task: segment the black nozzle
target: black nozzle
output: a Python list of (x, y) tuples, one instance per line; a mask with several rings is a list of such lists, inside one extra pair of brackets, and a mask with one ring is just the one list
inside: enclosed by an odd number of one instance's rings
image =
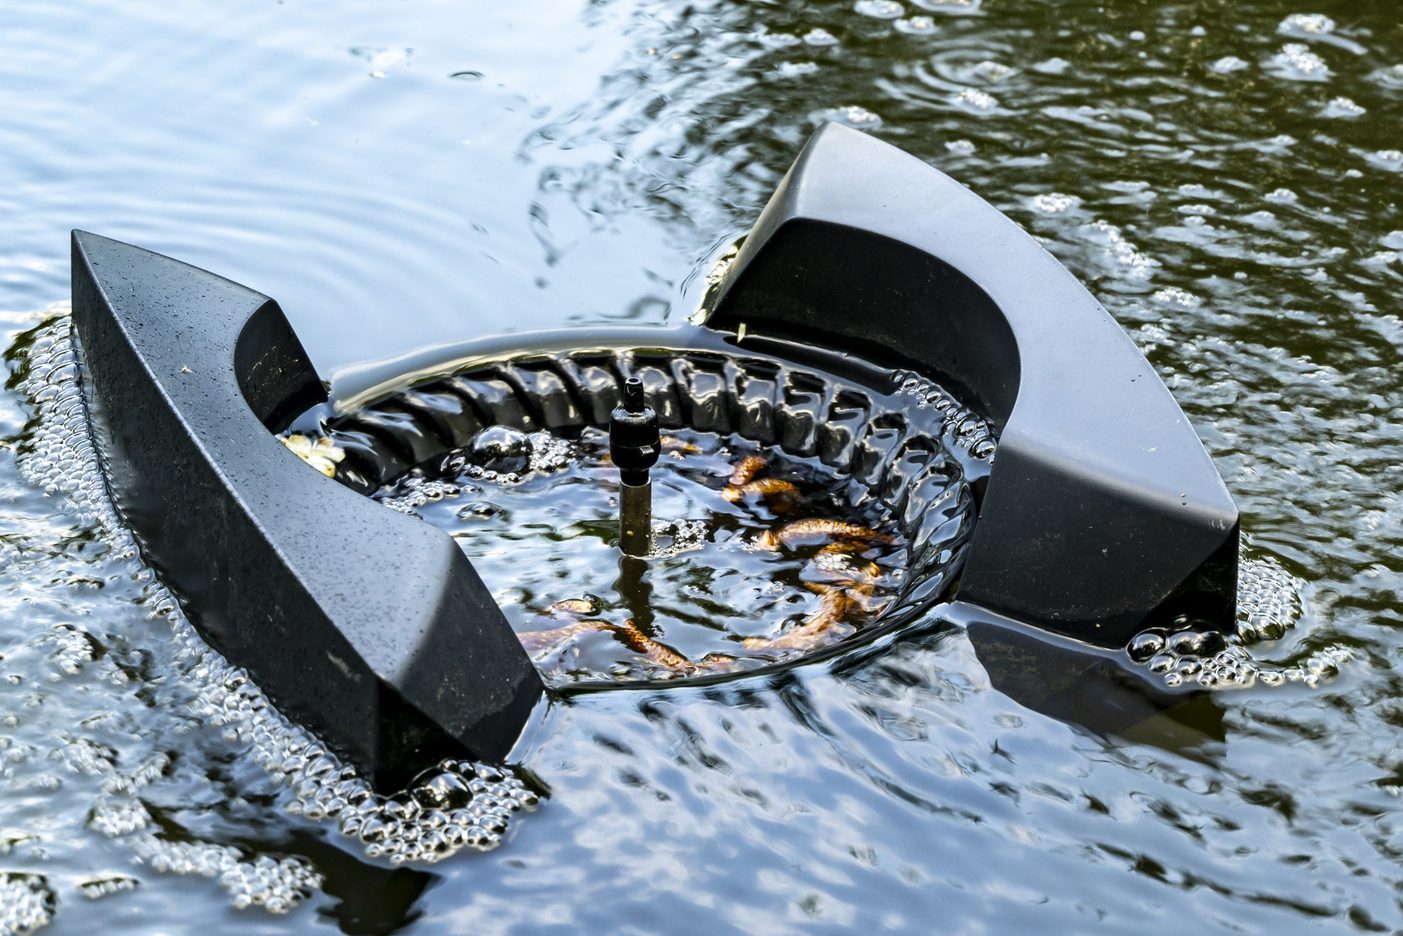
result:
[(623, 384), (623, 402), (612, 411), (610, 426), (610, 455), (619, 470), (624, 485), (640, 486), (648, 483), (650, 469), (658, 460), (660, 449), (660, 436), (656, 411), (646, 403), (642, 382), (638, 377), (630, 377)]

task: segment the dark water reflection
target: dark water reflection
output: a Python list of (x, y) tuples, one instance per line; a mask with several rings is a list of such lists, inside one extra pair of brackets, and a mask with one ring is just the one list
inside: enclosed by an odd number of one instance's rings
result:
[[(28, 677), (4, 686), (0, 828), (42, 837), (0, 855), (0, 872), (45, 873), (59, 894), (53, 932), (340, 926), (350, 932), (486, 930), (692, 932), (881, 928), (904, 932), (1397, 930), (1403, 927), (1400, 617), (1400, 345), (1403, 20), (1392, 2), (906, 2), (901, 19), (879, 19), (844, 3), (552, 3), (523, 5), (260, 3), (177, 8), (148, 2), (49, 4), (20, 0), (0, 20), (0, 310), (12, 335), (67, 293), (67, 228), (81, 226), (184, 257), (280, 297), (324, 371), (489, 331), (613, 320), (674, 321), (689, 312), (706, 256), (746, 228), (804, 138), (826, 116), (853, 122), (945, 169), (1032, 230), (1106, 303), (1150, 358), (1194, 421), (1243, 509), (1250, 551), (1275, 557), (1305, 582), (1306, 615), (1288, 637), (1254, 652), (1287, 663), (1323, 647), (1353, 647), (1355, 658), (1323, 686), (1219, 694), (1207, 734), (1159, 720), (1107, 737), (1028, 708), (992, 686), (964, 631), (936, 623), (856, 662), (719, 688), (584, 696), (552, 708), (523, 757), (552, 793), (500, 850), (415, 871), (372, 866), (326, 826), (290, 816), (222, 734), (144, 704), (145, 680), (161, 680), (162, 630), (135, 609), (137, 588), (57, 499), (39, 496), (0, 458), (0, 671)], [(286, 918), (229, 909), (226, 894), (202, 879), (155, 874), (85, 828), (92, 795), (60, 754), (70, 727), (101, 712), (125, 726), (108, 739), (126, 763), (165, 750), (174, 764), (144, 797), (203, 835), (307, 857), (329, 878), (324, 891)], [(51, 633), (73, 625), (140, 675), (124, 688), (90, 680), (43, 683)], [(71, 882), (99, 870), (138, 877), (136, 891), (87, 902)], [(20, 435), (25, 418), (12, 392), (1, 401), (6, 434)]]

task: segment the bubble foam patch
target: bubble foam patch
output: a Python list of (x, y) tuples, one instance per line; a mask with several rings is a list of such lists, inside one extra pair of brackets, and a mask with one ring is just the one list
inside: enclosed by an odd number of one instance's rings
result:
[[(205, 840), (185, 829), (174, 839), (168, 808), (156, 808), (165, 785), (199, 783), (198, 799), (240, 797), (239, 782), (220, 788), (184, 763), (181, 735), (217, 749), (219, 758), (258, 765), (259, 770), (241, 775), (240, 784), (259, 786), (291, 822), (333, 823), (343, 846), (392, 864), (437, 862), (463, 850), (488, 850), (501, 844), (515, 813), (536, 807), (539, 796), (513, 768), (450, 759), (427, 771), (406, 790), (383, 796), (308, 731), (281, 714), (248, 674), (203, 642), (172, 595), (141, 562), (139, 551), (109, 498), (81, 384), (81, 352), (65, 314), (26, 335), (11, 355), (15, 387), (34, 415), (15, 454), (22, 477), (48, 494), (62, 496), (67, 506), (51, 523), (71, 523), (74, 529), (52, 539), (97, 543), (110, 575), (86, 583), (96, 602), (130, 596), (150, 630), (134, 634), (91, 632), (76, 624), (40, 627), (3, 652), (5, 679), (35, 706), (43, 704), (46, 683), (98, 680), (134, 710), (89, 712), (48, 752), (33, 741), (0, 736), (9, 786), (35, 796), (61, 789), (90, 796), (84, 834), (128, 848), (129, 860), (159, 874), (200, 875), (218, 882), (235, 906), (287, 912), (319, 890), (322, 875), (301, 855), (261, 853), (245, 845)], [(52, 915), (52, 904), (28, 896), (20, 903), (0, 897), (5, 913), (0, 932), (26, 932)], [(78, 565), (58, 559), (28, 577), (84, 589)], [(89, 898), (132, 889), (136, 880), (111, 876), (78, 884), (75, 891)], [(146, 717), (169, 721), (132, 731), (147, 747), (106, 744), (103, 736)], [(6, 834), (12, 848), (43, 848), (47, 839), (25, 830)], [(25, 727), (24, 702), (7, 717), (7, 725)], [(171, 739), (175, 752), (152, 748), (156, 738)]]

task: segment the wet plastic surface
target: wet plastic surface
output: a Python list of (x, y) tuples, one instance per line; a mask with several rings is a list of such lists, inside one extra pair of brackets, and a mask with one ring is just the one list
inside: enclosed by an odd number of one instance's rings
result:
[(878, 359), (913, 363), (967, 388), (999, 430), (999, 447), (961, 586), (961, 599), (1103, 646), (1120, 646), (1146, 623), (1188, 614), (1229, 629), (1235, 614), (1238, 510), (1177, 403), (1120, 327), (1075, 278), (1016, 224), (957, 182), (893, 146), (838, 124), (821, 127), (784, 179), (708, 304), (702, 321), (713, 327), (764, 335), (778, 334), (853, 347)]
[[(148, 558), (188, 607), (203, 636), (237, 663), (248, 668), (278, 703), (301, 717), (383, 785), (400, 783), (439, 757), (464, 751), (483, 758), (501, 758), (513, 746), (543, 688), (538, 674), (468, 561), (442, 531), (387, 510), (305, 468), (268, 430), (325, 395), (320, 382), (276, 303), (259, 293), (179, 262), (93, 234), (74, 234), (74, 319), (84, 346), (90, 394), (106, 414), (109, 486)], [(339, 532), (333, 549), (317, 534), (333, 523)]]

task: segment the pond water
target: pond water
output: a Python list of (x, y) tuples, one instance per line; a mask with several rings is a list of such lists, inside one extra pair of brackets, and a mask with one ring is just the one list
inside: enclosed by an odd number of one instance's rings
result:
[[(890, 607), (905, 576), (902, 543), (889, 516), (853, 481), (838, 476), (815, 459), (805, 463), (731, 439), (687, 431), (664, 437), (671, 452), (651, 470), (653, 537), (646, 561), (618, 554), (618, 469), (606, 461), (608, 434), (594, 429), (572, 439), (540, 433), (522, 437), (535, 462), (542, 450), (559, 452), (558, 461), (517, 482), (514, 472), (485, 471), (459, 454), (451, 455), (447, 481), (417, 474), (384, 492), (382, 502), (413, 513), (449, 531), (470, 558), (550, 684), (628, 682), (737, 672), (787, 660), (826, 647), (860, 630)], [(778, 493), (742, 495), (743, 485), (725, 482), (757, 463)]]
[[(218, 4), (11, 0), (0, 24), (0, 308), (13, 370), (31, 377), (0, 400), (0, 921), (56, 933), (218, 931), (802, 931), (852, 928), (946, 932), (1395, 931), (1403, 927), (1403, 666), (1400, 363), (1403, 268), (1403, 22), (1394, 3), (1027, 0), (795, 3), (564, 2), (509, 4), (266, 2)], [(486, 333), (601, 323), (679, 324), (692, 310), (713, 257), (747, 228), (808, 133), (832, 118), (892, 141), (958, 178), (1035, 233), (1117, 316), (1185, 407), (1243, 511), (1246, 550), (1290, 627), (1252, 655), (1311, 677), (1217, 694), (1196, 709), (1109, 735), (1026, 707), (994, 686), (963, 629), (935, 617), (862, 654), (716, 686), (583, 694), (543, 707), (507, 776), (452, 764), (434, 789), (476, 783), (481, 842), (433, 864), (407, 862), (340, 833), (305, 782), (333, 771), (171, 619), (148, 575), (115, 545), (84, 493), (46, 494), (37, 475), (81, 477), (81, 454), (25, 401), (54, 338), (36, 327), (68, 296), (68, 230), (77, 226), (169, 253), (278, 297), (323, 373), (344, 377)], [(285, 913), (237, 908), (257, 895)]]

